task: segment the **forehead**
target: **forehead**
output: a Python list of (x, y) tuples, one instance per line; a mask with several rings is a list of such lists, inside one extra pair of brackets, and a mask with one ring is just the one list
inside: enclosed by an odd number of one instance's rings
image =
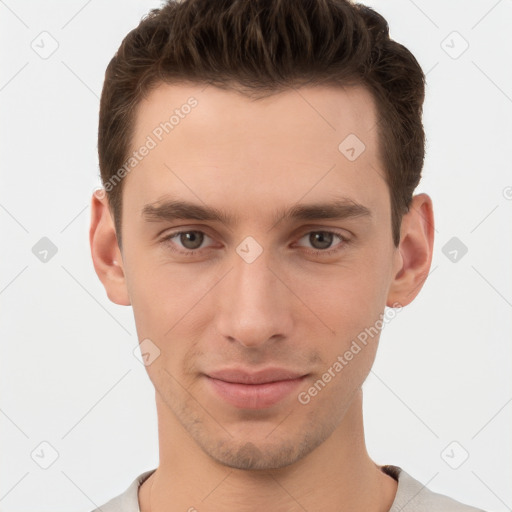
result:
[(387, 207), (387, 193), (383, 169), (378, 150), (376, 109), (373, 95), (362, 86), (340, 87), (308, 87), (287, 90), (262, 99), (253, 100), (235, 91), (197, 84), (162, 84), (150, 92), (137, 108), (131, 151), (140, 152), (137, 161), (125, 178), (123, 203), (134, 200), (139, 208), (168, 193), (195, 200), (233, 206), (249, 212), (277, 202), (294, 203), (302, 198), (316, 200), (330, 194), (343, 195), (363, 204)]
[[(305, 134), (325, 137), (327, 145), (344, 135), (344, 131), (351, 130), (370, 144), (375, 133), (376, 119), (375, 99), (364, 86), (320, 86), (289, 89), (254, 100), (234, 90), (223, 90), (212, 85), (189, 84), (161, 84), (153, 89), (139, 104), (136, 111), (134, 144), (153, 132), (156, 138), (165, 137), (171, 133), (176, 136), (185, 131), (190, 124), (196, 135), (219, 141), (228, 137), (231, 141), (234, 129), (240, 139), (246, 134), (271, 137), (287, 128), (294, 134), (299, 127)], [(192, 120), (184, 122), (188, 117)]]

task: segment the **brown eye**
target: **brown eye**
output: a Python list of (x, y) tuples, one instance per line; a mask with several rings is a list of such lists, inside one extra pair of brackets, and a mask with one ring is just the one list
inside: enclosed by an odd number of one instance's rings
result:
[[(350, 240), (343, 235), (334, 231), (324, 230), (319, 230), (315, 231), (311, 231), (303, 235), (300, 240), (298, 245), (306, 248), (316, 256), (325, 256), (334, 254), (344, 249), (345, 246), (350, 243)], [(338, 241), (336, 244), (336, 238)]]
[(329, 249), (333, 241), (333, 233), (320, 231), (318, 232), (313, 232), (309, 234), (309, 240), (313, 248), (318, 249)]
[(202, 245), (208, 240), (212, 241), (210, 237), (201, 231), (195, 230), (184, 230), (182, 231), (177, 231), (169, 234), (161, 240), (161, 243), (169, 247), (178, 253), (190, 255), (195, 254), (196, 250), (206, 249), (209, 247)]
[(201, 245), (204, 239), (204, 234), (199, 231), (187, 231), (179, 234), (179, 239), (184, 248), (189, 250), (193, 250), (198, 249)]

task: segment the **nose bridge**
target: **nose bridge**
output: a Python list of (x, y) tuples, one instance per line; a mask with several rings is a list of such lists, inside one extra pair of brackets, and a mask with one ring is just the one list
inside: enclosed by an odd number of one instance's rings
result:
[(224, 336), (236, 340), (246, 346), (255, 346), (266, 342), (269, 338), (288, 334), (291, 326), (291, 303), (287, 296), (287, 289), (274, 273), (275, 262), (270, 251), (263, 248), (254, 240), (246, 239), (237, 248), (232, 260), (234, 267), (222, 285), (217, 314), (217, 327)]

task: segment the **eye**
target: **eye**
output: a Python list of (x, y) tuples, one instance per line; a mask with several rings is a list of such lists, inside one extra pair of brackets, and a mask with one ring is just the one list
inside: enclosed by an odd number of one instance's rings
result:
[[(299, 242), (304, 239), (310, 244), (311, 250), (309, 252), (317, 256), (328, 255), (342, 250), (346, 244), (350, 243), (350, 240), (337, 232), (325, 230), (309, 231), (299, 239)], [(175, 252), (186, 255), (194, 255), (202, 249), (206, 249), (209, 247), (202, 244), (206, 239), (213, 240), (203, 232), (198, 230), (184, 230), (170, 233), (160, 241), (169, 246)], [(341, 241), (332, 248), (333, 243), (337, 239)], [(298, 243), (299, 247), (304, 244)]]
[[(300, 240), (305, 239), (311, 245), (314, 250), (312, 251), (315, 255), (324, 254), (329, 254), (341, 250), (345, 244), (349, 243), (349, 240), (345, 237), (337, 232), (320, 230), (322, 231), (312, 231), (304, 235)], [(342, 241), (333, 248), (332, 247), (333, 242), (336, 238)]]
[[(176, 243), (181, 244), (181, 248), (185, 249), (185, 251), (181, 251), (177, 249), (173, 249), (186, 254), (189, 253), (193, 253), (197, 250), (200, 249), (202, 244), (205, 239), (209, 239), (211, 238), (202, 231), (194, 230), (190, 230), (186, 231), (180, 231), (172, 233), (165, 237), (161, 242), (171, 245), (171, 247)], [(173, 242), (174, 238), (177, 240)]]

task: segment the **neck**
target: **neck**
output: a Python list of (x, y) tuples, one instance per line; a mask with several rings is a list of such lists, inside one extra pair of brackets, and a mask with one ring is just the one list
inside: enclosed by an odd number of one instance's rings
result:
[(291, 512), (309, 510), (321, 512), (366, 510), (364, 512), (388, 512), (396, 494), (397, 482), (383, 472), (369, 457), (365, 446), (362, 413), (362, 392), (358, 391), (339, 426), (323, 443), (302, 459), (288, 466), (267, 470), (241, 470), (225, 466), (212, 459), (197, 445), (156, 394), (159, 425), (160, 465), (139, 489), (139, 500), (141, 512), (160, 512), (189, 511), (212, 512), (217, 510), (244, 512), (259, 510)]

